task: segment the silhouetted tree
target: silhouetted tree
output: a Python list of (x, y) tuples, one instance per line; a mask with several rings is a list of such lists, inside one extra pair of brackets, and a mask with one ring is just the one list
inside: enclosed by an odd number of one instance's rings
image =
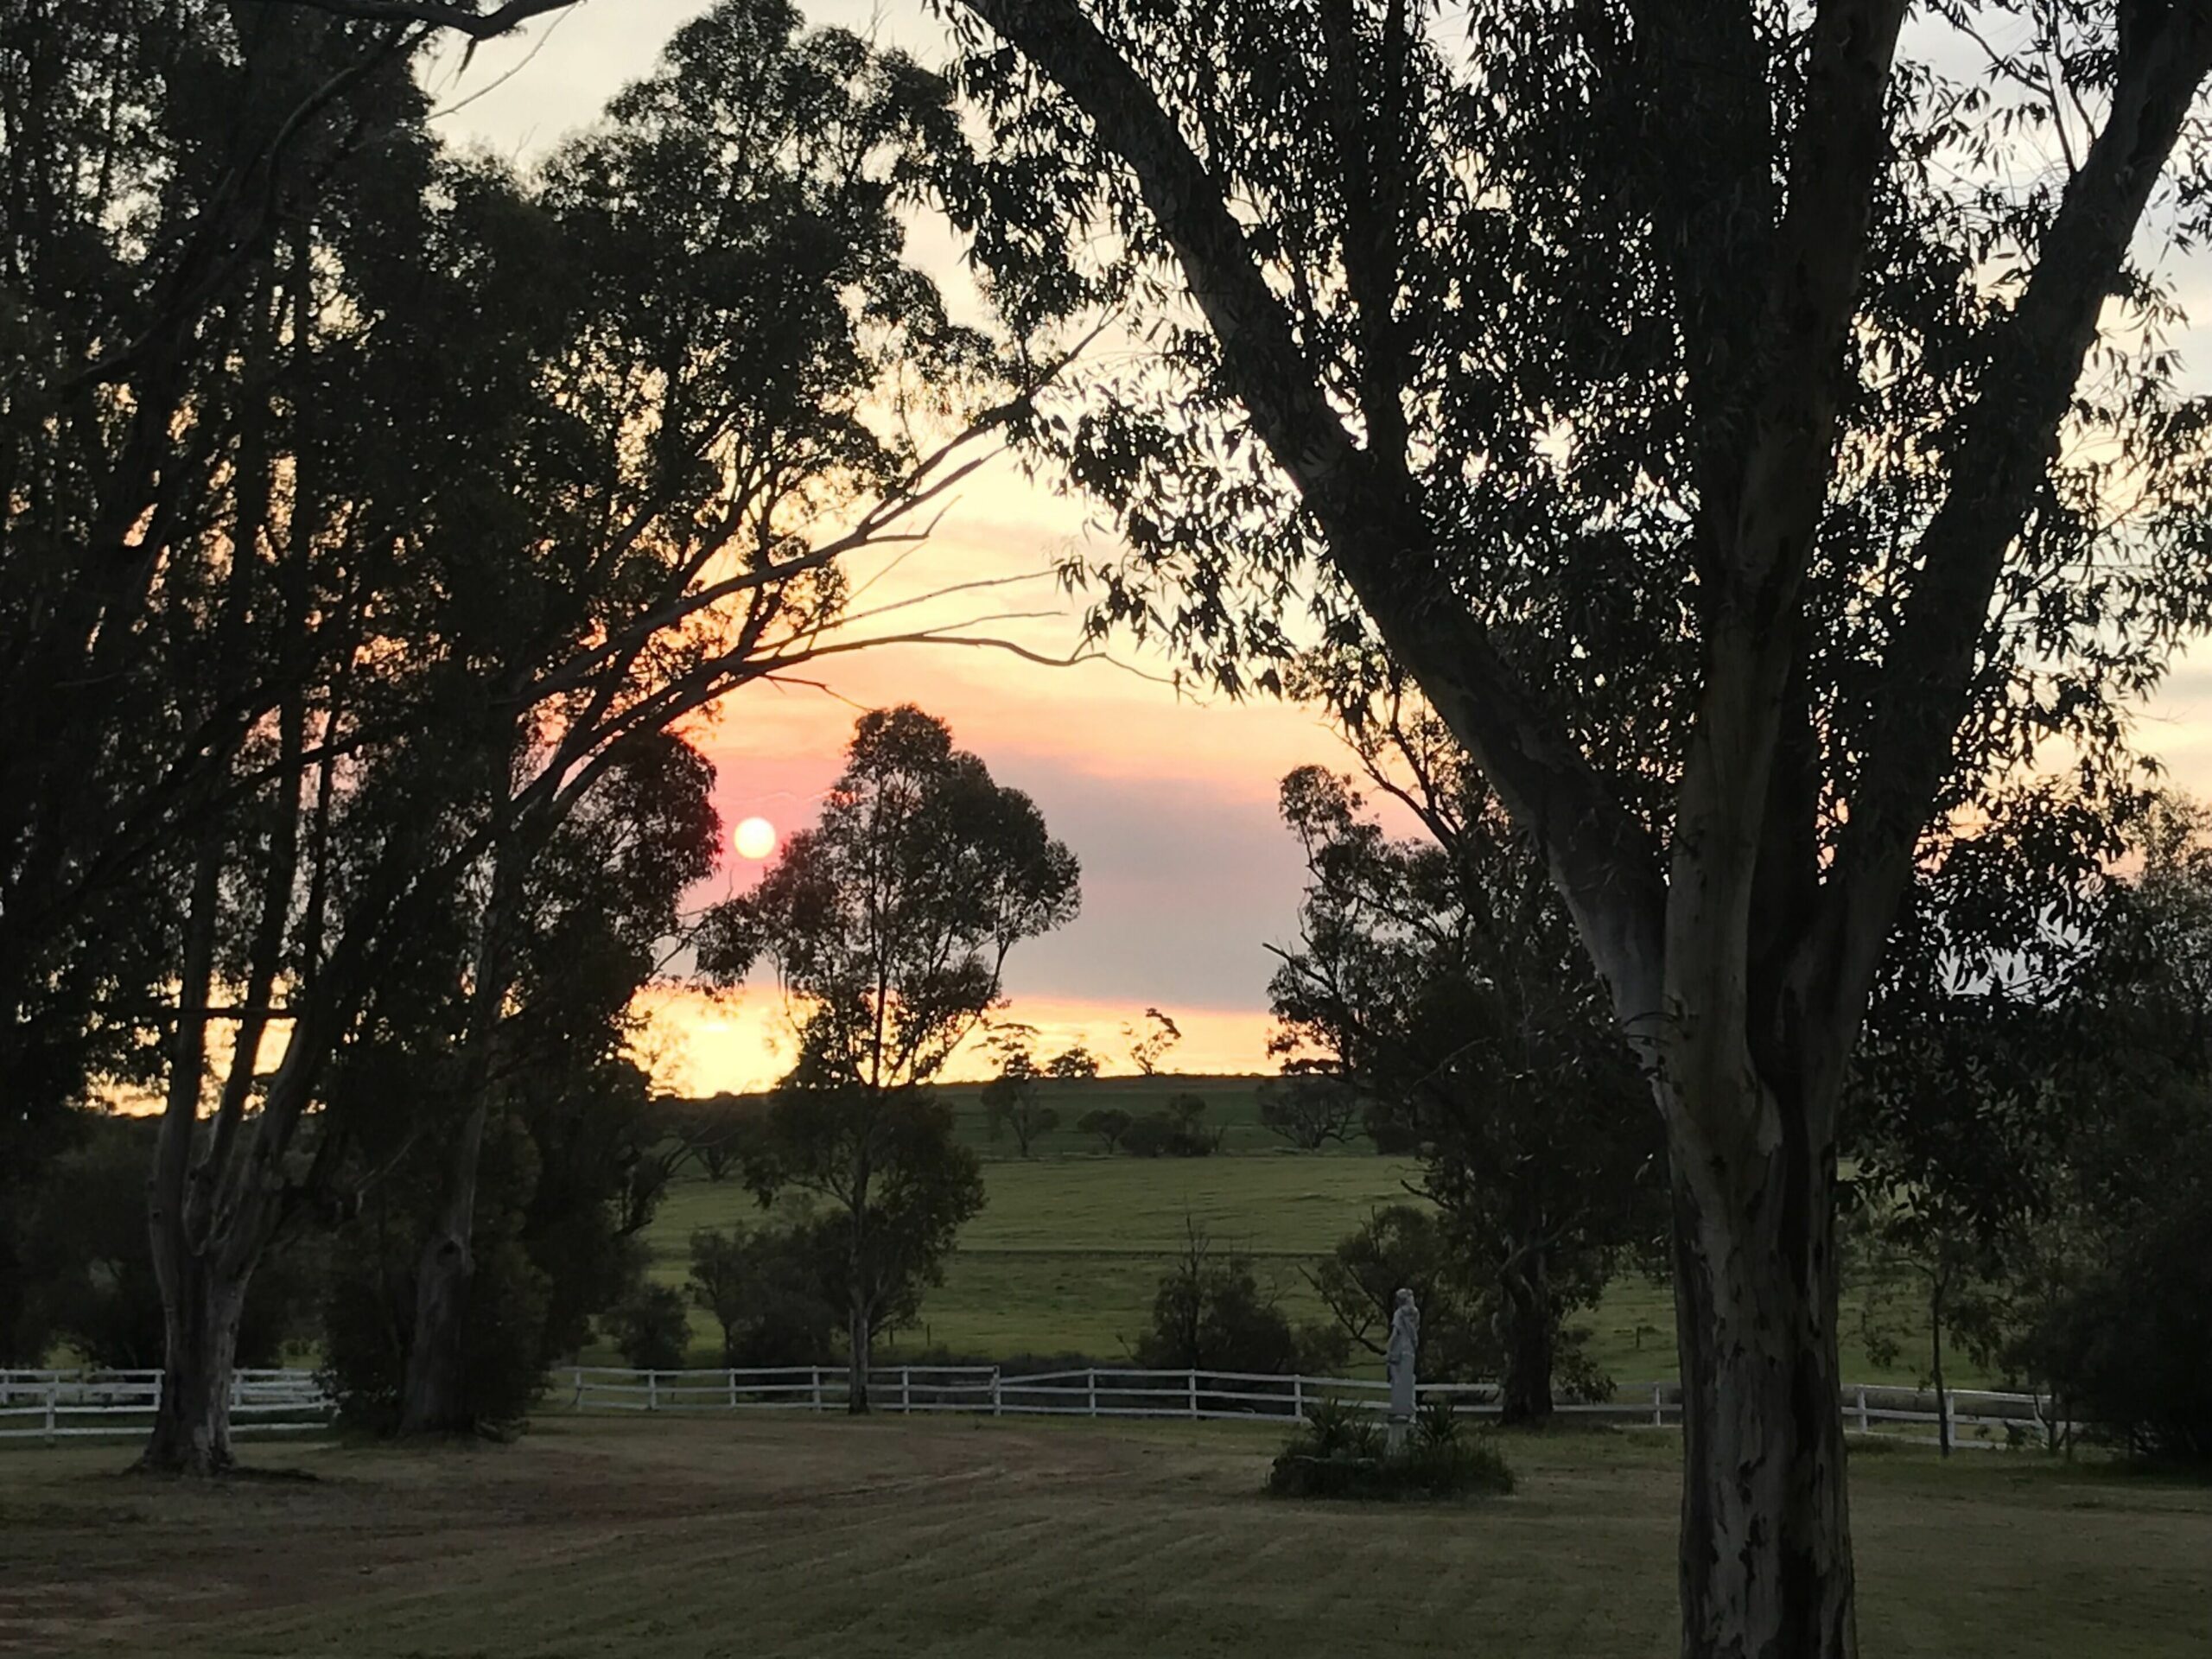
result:
[(735, 982), (763, 959), (772, 964), (798, 1024), (799, 1060), (777, 1089), (764, 1140), (748, 1157), (747, 1179), (764, 1201), (792, 1187), (834, 1205), (849, 1351), (851, 1411), (867, 1410), (869, 1349), (884, 1307), (915, 1284), (935, 1281), (958, 1229), (982, 1204), (981, 1174), (974, 1154), (954, 1141), (952, 1113), (926, 1089), (962, 1042), (1000, 1001), (1003, 963), (1014, 944), (1065, 924), (1078, 907), (1078, 865), (1023, 793), (996, 785), (978, 757), (955, 749), (944, 722), (908, 706), (864, 715), (816, 827), (793, 834), (756, 888), (710, 911), (699, 944), (700, 969), (721, 983)]
[(1300, 841), (1309, 874), (1297, 941), (1270, 982), (1281, 1052), (1306, 1057), (1366, 1097), (1370, 1119), (1408, 1137), (1472, 1278), (1494, 1288), (1503, 1340), (1503, 1413), (1510, 1421), (1542, 1418), (1553, 1409), (1553, 1366), (1574, 1356), (1563, 1315), (1595, 1298), (1616, 1261), (1663, 1227), (1657, 1126), (1635, 1109), (1644, 1088), (1541, 868), (1441, 738), (1424, 747), (1420, 728), (1402, 731), (1396, 753), (1422, 780), (1410, 793), (1434, 835), (1428, 842), (1388, 839), (1348, 780), (1313, 766), (1290, 772), (1281, 785), (1282, 816)]

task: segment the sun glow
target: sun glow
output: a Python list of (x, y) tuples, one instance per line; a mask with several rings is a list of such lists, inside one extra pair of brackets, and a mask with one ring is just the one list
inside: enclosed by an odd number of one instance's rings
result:
[(750, 860), (764, 860), (775, 849), (778, 838), (774, 826), (765, 817), (753, 817), (745, 819), (737, 825), (733, 836), (734, 846), (740, 856)]

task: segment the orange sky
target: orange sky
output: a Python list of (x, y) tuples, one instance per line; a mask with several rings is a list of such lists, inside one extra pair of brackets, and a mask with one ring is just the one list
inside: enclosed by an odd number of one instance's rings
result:
[[(857, 709), (912, 700), (949, 721), (960, 745), (981, 753), (1000, 781), (1027, 789), (1084, 865), (1083, 915), (1064, 931), (1017, 950), (1008, 966), (1009, 1016), (1039, 1027), (1046, 1051), (1080, 1039), (1114, 1069), (1129, 1069), (1119, 1026), (1152, 1003), (1168, 1011), (1186, 1034), (1169, 1064), (1187, 1071), (1265, 1070), (1267, 944), (1287, 939), (1300, 886), (1300, 861), (1273, 809), (1277, 779), (1307, 760), (1343, 766), (1341, 748), (1312, 714), (1270, 702), (1192, 703), (1157, 683), (1099, 664), (1057, 671), (982, 652), (904, 648), (842, 658), (823, 672), (830, 690), (753, 686), (730, 698), (698, 738), (720, 767), (719, 802), (727, 824), (757, 814), (785, 830), (806, 823), (838, 766)], [(454, 53), (430, 73), (448, 137), (525, 161), (581, 124), (623, 82), (647, 71), (675, 23), (702, 8), (702, 0), (589, 0), (553, 21), (479, 48), (464, 73)], [(1002, 467), (970, 482), (935, 539), (869, 596), (870, 603), (910, 596), (956, 580), (1045, 572), (1087, 532), (1082, 513)], [(657, 1071), (686, 1092), (761, 1087), (787, 1063), (776, 1046), (787, 1029), (773, 988), (755, 987), (721, 1000), (671, 988), (647, 999)], [(2212, 669), (2184, 664), (2150, 715), (2143, 734), (2185, 788), (2212, 790)], [(992, 627), (1054, 656), (1077, 646), (1079, 606), (1043, 581), (886, 620), (885, 627), (956, 620), (979, 608), (1047, 609), (1048, 616)], [(802, 0), (810, 19), (865, 29), (930, 57), (940, 30), (912, 0)], [(917, 253), (956, 291), (961, 283), (940, 232), (917, 241)], [(734, 857), (700, 898), (715, 897), (758, 873)], [(2183, 286), (2212, 315), (2212, 286), (2193, 268)]]

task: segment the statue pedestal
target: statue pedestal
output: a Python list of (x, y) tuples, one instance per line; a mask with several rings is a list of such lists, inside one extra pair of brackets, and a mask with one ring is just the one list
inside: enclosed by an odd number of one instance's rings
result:
[(1415, 1406), (1414, 1368), (1409, 1359), (1389, 1367), (1390, 1394), (1386, 1441), (1387, 1452), (1393, 1456), (1402, 1451), (1414, 1414)]

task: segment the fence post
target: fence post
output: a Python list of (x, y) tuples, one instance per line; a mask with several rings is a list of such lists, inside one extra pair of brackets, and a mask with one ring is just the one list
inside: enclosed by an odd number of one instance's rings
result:
[(646, 1372), (648, 1397), (646, 1408), (650, 1411), (658, 1410), (658, 1376), (656, 1371), (649, 1369)]
[(728, 1374), (728, 1404), (731, 1410), (738, 1408), (738, 1392), (737, 1372), (734, 1368), (729, 1368)]
[(1869, 1413), (1866, 1386), (1862, 1384), (1856, 1387), (1856, 1410), (1859, 1432), (1864, 1434), (1871, 1432), (1871, 1421)]
[(1655, 1382), (1652, 1386), (1652, 1423), (1654, 1427), (1663, 1427), (1664, 1387), (1663, 1382)]
[(1939, 1416), (1940, 1444), (1946, 1455), (1955, 1444), (1955, 1400), (1947, 1389), (1939, 1398)]
[(911, 1414), (911, 1365), (901, 1365), (900, 1371), (899, 1408), (902, 1414)]
[(1198, 1417), (1198, 1373), (1194, 1367), (1188, 1374), (1188, 1412), (1191, 1418), (1195, 1421)]
[(1001, 1377), (998, 1368), (995, 1366), (991, 1369), (990, 1382), (991, 1409), (995, 1417), (1003, 1414)]
[(1303, 1385), (1303, 1375), (1293, 1375), (1293, 1416), (1294, 1421), (1302, 1422), (1304, 1419)]
[(1097, 1389), (1096, 1368), (1091, 1368), (1086, 1371), (1088, 1414), (1093, 1418), (1098, 1416)]
[(572, 1409), (580, 1409), (582, 1403), (584, 1389), (583, 1370), (580, 1366), (574, 1369), (573, 1375), (574, 1391), (572, 1400)]
[(49, 1381), (47, 1390), (45, 1423), (45, 1438), (50, 1445), (56, 1437), (59, 1382)]
[(823, 1401), (821, 1368), (817, 1365), (812, 1368), (810, 1372), (812, 1392), (811, 1399), (812, 1408), (818, 1411), (823, 1408)]

